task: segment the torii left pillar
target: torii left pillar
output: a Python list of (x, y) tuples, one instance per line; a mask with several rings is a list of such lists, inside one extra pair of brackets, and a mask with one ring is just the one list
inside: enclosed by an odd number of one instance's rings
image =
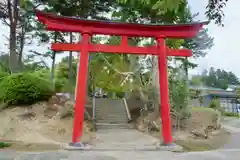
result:
[(74, 128), (73, 126), (72, 144), (73, 146), (77, 145), (81, 145), (79, 146), (80, 148), (82, 144), (76, 143), (81, 141), (80, 140), (79, 138), (82, 137), (83, 128), (84, 122), (84, 107), (86, 95), (87, 84), (88, 64), (88, 60), (89, 54), (88, 47), (89, 43), (90, 35), (89, 33), (82, 33), (82, 37), (81, 44), (83, 46), (81, 51), (78, 71), (77, 75), (78, 75), (76, 90), (76, 96), (74, 123), (73, 122)]
[(161, 104), (160, 108), (161, 114), (162, 126), (164, 127), (162, 130), (162, 136), (164, 137), (164, 141), (163, 144), (172, 144), (172, 136), (171, 125), (170, 106), (169, 94), (168, 79), (168, 68), (166, 50), (165, 37), (159, 37), (157, 38), (157, 42), (159, 49), (158, 61), (159, 73), (159, 78), (160, 96)]

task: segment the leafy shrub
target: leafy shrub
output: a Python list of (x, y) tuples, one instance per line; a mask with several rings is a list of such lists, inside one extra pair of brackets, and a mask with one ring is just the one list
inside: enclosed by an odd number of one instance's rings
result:
[(5, 72), (0, 72), (0, 83), (5, 77), (9, 76), (9, 73)]
[(73, 84), (69, 84), (69, 83), (68, 79), (64, 78), (56, 78), (54, 82), (55, 90), (57, 92), (67, 92), (74, 93), (75, 91), (75, 85)]
[(125, 92), (116, 92), (116, 97), (121, 98), (123, 98), (125, 96)]
[(221, 107), (219, 99), (216, 98), (212, 100), (209, 105), (209, 108), (216, 110), (217, 110), (221, 113), (224, 114), (224, 109)]
[(218, 99), (214, 99), (210, 102), (209, 107), (209, 108), (216, 109), (218, 109), (220, 106), (220, 101)]
[(191, 117), (191, 113), (188, 106), (188, 95), (189, 95), (186, 81), (180, 78), (179, 75), (178, 71), (170, 70), (171, 71), (169, 74), (169, 93), (171, 108), (171, 116), (176, 120), (176, 124), (175, 124), (178, 129), (180, 129), (183, 124)]
[(31, 104), (38, 101), (45, 100), (49, 98), (53, 95), (53, 91), (52, 86), (50, 82), (31, 73), (16, 73), (18, 74), (13, 74), (3, 79), (3, 80), (0, 84), (0, 89), (1, 87), (0, 94), (0, 100), (5, 103), (9, 105), (16, 105)]
[(48, 69), (42, 69), (37, 71), (36, 71), (32, 73), (34, 75), (38, 77), (40, 77), (44, 79), (49, 80), (50, 78), (50, 70)]

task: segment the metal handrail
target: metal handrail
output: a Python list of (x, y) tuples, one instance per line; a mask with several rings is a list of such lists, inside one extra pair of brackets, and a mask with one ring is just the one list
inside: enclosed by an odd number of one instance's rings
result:
[(95, 122), (96, 116), (96, 103), (95, 96), (93, 96), (92, 99), (92, 108), (93, 106), (92, 113), (92, 118)]
[(94, 95), (92, 98), (92, 118), (94, 126), (95, 132), (97, 130), (96, 121), (96, 100)]
[(128, 120), (131, 121), (132, 119), (131, 115), (127, 102), (125, 98), (123, 98), (124, 105), (127, 113)]

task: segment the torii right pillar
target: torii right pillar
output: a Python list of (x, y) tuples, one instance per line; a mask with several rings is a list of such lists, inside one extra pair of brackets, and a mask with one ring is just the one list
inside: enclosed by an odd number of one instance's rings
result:
[(162, 128), (163, 144), (161, 145), (171, 145), (172, 143), (171, 119), (170, 110), (169, 92), (168, 83), (168, 71), (167, 56), (166, 51), (165, 37), (157, 37), (157, 44), (159, 48), (158, 62), (159, 72), (159, 79), (160, 97), (160, 103), (161, 101), (160, 108), (162, 124)]

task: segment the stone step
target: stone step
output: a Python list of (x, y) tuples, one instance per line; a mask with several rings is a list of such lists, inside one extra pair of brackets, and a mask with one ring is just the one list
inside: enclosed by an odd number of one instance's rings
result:
[(123, 118), (113, 118), (103, 117), (99, 117), (99, 116), (94, 119), (99, 120), (113, 121), (128, 121), (128, 118), (127, 117)]
[(117, 117), (126, 117), (127, 115), (127, 113), (116, 113), (108, 112), (102, 113), (96, 112), (96, 115), (99, 116), (103, 115), (104, 116)]
[(107, 110), (103, 111), (96, 111), (96, 113), (101, 114), (112, 114), (115, 115), (113, 114), (117, 115), (122, 114), (126, 114), (126, 113), (125, 109), (124, 111), (116, 111)]
[(96, 114), (96, 117), (101, 117), (102, 118), (106, 117), (111, 118), (127, 118), (127, 115), (118, 115), (104, 114)]
[(97, 118), (95, 119), (128, 119), (128, 117), (126, 116), (112, 116), (108, 115), (106, 116), (100, 115), (95, 117)]
[(117, 109), (105, 108), (97, 109), (96, 107), (96, 112), (106, 112), (104, 111), (113, 112), (126, 112), (126, 110), (124, 109)]
[(100, 122), (107, 123), (112, 123), (116, 122), (117, 123), (122, 123), (120, 122), (125, 123), (129, 122), (128, 121), (128, 119), (104, 119), (106, 118), (102, 119), (99, 119), (101, 118), (97, 119), (96, 118), (97, 122), (102, 123)]
[(96, 116), (96, 119), (100, 119), (113, 120), (128, 120), (128, 118), (126, 117), (106, 117), (100, 116)]
[(101, 117), (96, 117), (96, 120), (100, 120), (113, 121), (128, 121), (128, 120), (127, 116), (126, 118), (115, 118)]
[(109, 121), (101, 120), (96, 122), (100, 123), (113, 124), (127, 124), (129, 122), (127, 121)]
[(96, 113), (108, 113), (117, 114), (122, 113), (126, 113), (126, 111), (124, 110), (114, 110), (108, 109), (110, 110), (105, 109), (107, 110), (96, 110)]
[(117, 129), (115, 128), (120, 129), (134, 129), (135, 128), (134, 125), (126, 123), (114, 123), (116, 124), (112, 123), (97, 123), (96, 126), (97, 129)]
[[(128, 123), (128, 119), (126, 109), (125, 109), (123, 101), (107, 100), (104, 101), (99, 99), (100, 100), (96, 100), (96, 113), (95, 111), (96, 119), (97, 123), (103, 124), (104, 125), (100, 125), (100, 128), (111, 128), (111, 126), (113, 123), (118, 124), (126, 124)], [(105, 124), (111, 124), (110, 126)], [(126, 126), (123, 126), (123, 128), (126, 128)], [(115, 127), (114, 125), (113, 127)], [(127, 128), (129, 128), (128, 126)]]
[(120, 120), (124, 119), (122, 120), (127, 119), (129, 118), (125, 117), (108, 117), (104, 116), (106, 117), (102, 116), (96, 116), (96, 119), (114, 119), (118, 120), (116, 119)]

